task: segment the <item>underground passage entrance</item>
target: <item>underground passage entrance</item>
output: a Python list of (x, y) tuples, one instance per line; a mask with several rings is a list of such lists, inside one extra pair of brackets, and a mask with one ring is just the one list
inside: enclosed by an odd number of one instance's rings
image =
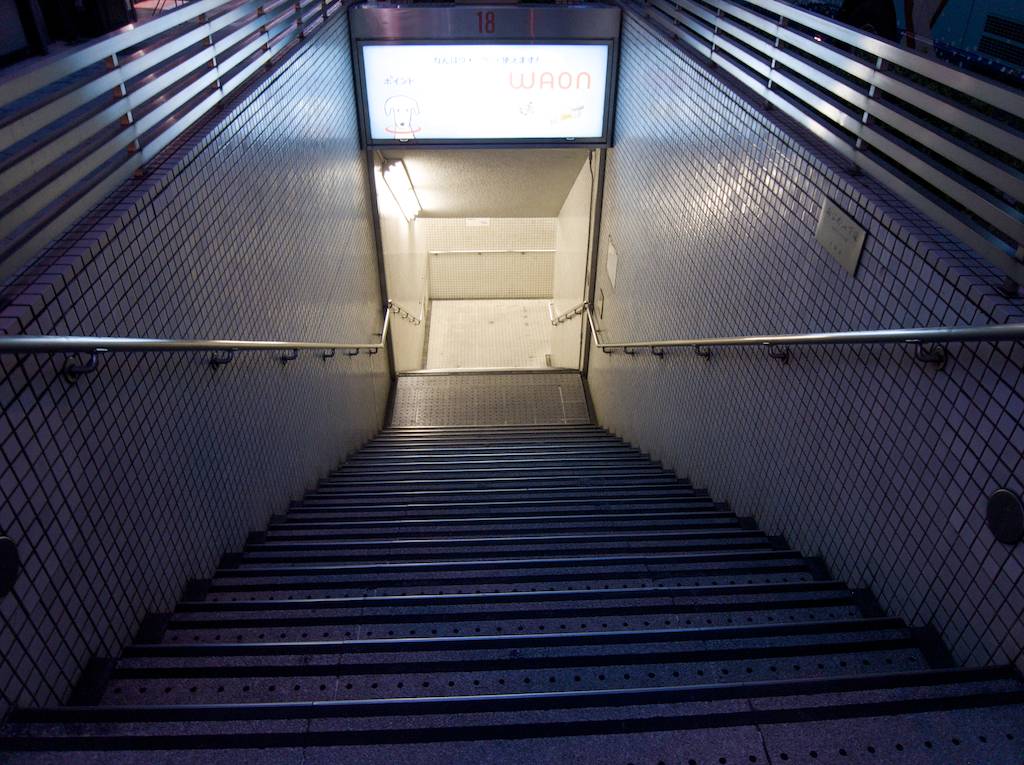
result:
[(599, 156), (586, 149), (410, 150), (387, 150), (376, 154), (376, 188), (387, 290), (400, 313), (392, 328), (397, 371), (456, 369), (580, 369), (581, 321), (555, 325), (552, 319), (585, 299)]
[(354, 7), (349, 14), (362, 143), (372, 174), (384, 287), (396, 318), (391, 325), (395, 371), (527, 369), (581, 370), (581, 318), (557, 319), (587, 299), (598, 227), (603, 152), (611, 145), (620, 18), (618, 8), (589, 5), (500, 8)]

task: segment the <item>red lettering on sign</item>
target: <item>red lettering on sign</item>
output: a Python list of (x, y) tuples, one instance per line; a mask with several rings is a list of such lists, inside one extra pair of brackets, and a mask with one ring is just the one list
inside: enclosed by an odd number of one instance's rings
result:
[(520, 72), (518, 75), (519, 79), (519, 84), (517, 85), (514, 78), (515, 74), (510, 71), (509, 76), (510, 86), (514, 89), (532, 89), (535, 84), (536, 73), (532, 72), (529, 73), (529, 81), (527, 82), (524, 74)]
[(549, 72), (509, 72), (509, 84), (512, 89), (542, 89), (546, 88), (555, 89), (557, 76), (557, 88), (563, 90), (588, 90), (592, 89), (592, 76), (587, 72), (581, 72), (575, 75), (570, 72), (565, 71), (557, 73)]

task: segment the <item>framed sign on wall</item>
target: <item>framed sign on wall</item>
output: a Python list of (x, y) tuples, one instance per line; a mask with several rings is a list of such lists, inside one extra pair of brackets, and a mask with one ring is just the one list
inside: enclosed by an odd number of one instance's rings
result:
[(619, 9), (596, 6), (401, 7), (357, 6), (350, 11), (363, 142), (367, 147), (394, 145), (450, 146), (462, 144), (495, 146), (526, 145), (610, 146), (619, 23)]

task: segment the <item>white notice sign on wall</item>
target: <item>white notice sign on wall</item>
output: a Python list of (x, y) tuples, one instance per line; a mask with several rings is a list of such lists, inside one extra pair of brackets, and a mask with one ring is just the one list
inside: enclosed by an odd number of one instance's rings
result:
[(825, 197), (819, 217), (815, 234), (817, 240), (851, 275), (855, 274), (866, 236), (865, 230), (836, 204)]
[(614, 289), (617, 275), (617, 252), (610, 238), (607, 251), (606, 268), (611, 285)]
[(604, 131), (609, 46), (604, 43), (571, 44), (435, 44), (365, 45), (361, 46), (370, 135), (373, 141), (560, 139), (602, 139)]

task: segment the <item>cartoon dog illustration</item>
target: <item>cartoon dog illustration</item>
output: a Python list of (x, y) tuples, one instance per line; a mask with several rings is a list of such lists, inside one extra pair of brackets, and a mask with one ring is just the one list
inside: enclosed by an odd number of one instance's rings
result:
[(391, 126), (384, 128), (399, 140), (412, 140), (421, 129), (414, 124), (414, 118), (420, 111), (418, 103), (414, 98), (403, 95), (398, 95), (388, 98), (385, 102), (385, 115), (391, 119)]

